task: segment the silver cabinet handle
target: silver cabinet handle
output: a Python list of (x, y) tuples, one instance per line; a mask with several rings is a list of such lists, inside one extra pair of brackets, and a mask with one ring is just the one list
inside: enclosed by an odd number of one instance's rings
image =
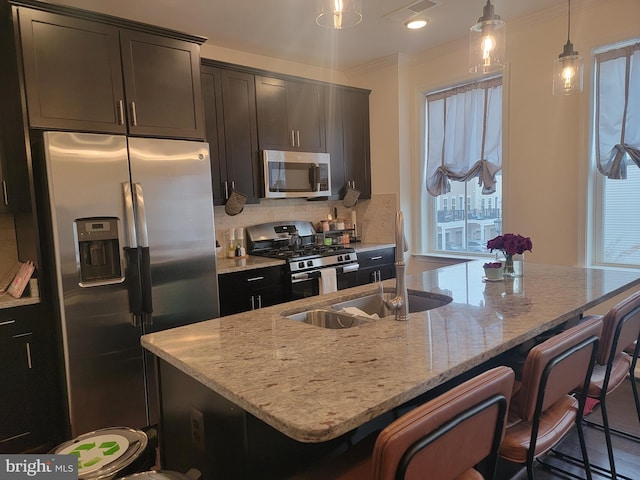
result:
[(226, 180), (224, 183), (225, 199), (228, 199), (229, 197), (228, 183)]
[(257, 296), (258, 302), (258, 308), (262, 308), (262, 304), (261, 295), (259, 295)]
[(8, 196), (8, 194), (6, 182), (5, 180), (2, 180), (2, 185), (3, 195), (4, 205), (7, 206), (9, 205)]
[(370, 257), (370, 259), (371, 261), (378, 260), (382, 259), (384, 257), (380, 256), (376, 256), (374, 257)]
[(119, 100), (118, 102), (119, 122), (120, 125), (124, 125), (125, 121), (124, 116), (124, 104), (123, 100)]
[(255, 308), (254, 298), (252, 295), (250, 298), (250, 304), (251, 310), (254, 310)]
[(295, 131), (293, 130), (291, 130), (291, 144), (294, 148), (296, 146), (295, 139)]
[(137, 117), (135, 101), (132, 101), (130, 104), (131, 113), (132, 117), (132, 124), (133, 126), (137, 126)]
[(255, 281), (264, 280), (264, 277), (262, 276), (259, 276), (255, 277), (247, 278), (247, 282), (251, 282)]
[(298, 130), (296, 131), (297, 147), (300, 147), (300, 131)]
[(235, 183), (232, 179), (231, 184), (232, 191), (233, 190), (235, 190)]
[(0, 322), (0, 326), (8, 325), (11, 324), (15, 323), (15, 320), (11, 319), (12, 320), (8, 320), (6, 321)]

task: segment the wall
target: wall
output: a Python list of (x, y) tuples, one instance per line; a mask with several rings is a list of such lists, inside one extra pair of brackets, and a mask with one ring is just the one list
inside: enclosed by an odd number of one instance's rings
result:
[[(505, 187), (503, 194), (505, 230), (519, 232), (533, 237), (534, 250), (528, 257), (532, 262), (582, 265), (584, 256), (586, 209), (586, 178), (588, 163), (591, 51), (595, 47), (639, 36), (637, 21), (640, 16), (640, 2), (636, 0), (583, 0), (572, 5), (571, 39), (575, 47), (585, 58), (585, 90), (580, 96), (552, 97), (551, 76), (553, 62), (566, 43), (567, 16), (566, 5), (549, 9), (535, 15), (507, 22), (507, 51), (508, 67), (505, 73), (505, 121), (504, 169)], [(421, 154), (421, 92), (447, 86), (472, 78), (468, 72), (468, 44), (465, 38), (395, 64), (346, 72), (350, 80), (373, 89), (371, 131), (373, 191), (390, 192), (394, 182), (385, 180), (392, 165), (404, 173), (406, 168), (416, 177), (421, 174), (418, 163)], [(406, 218), (410, 215), (414, 222), (422, 222), (415, 180), (408, 186), (404, 176), (397, 190)], [(410, 125), (410, 151), (406, 153), (397, 138), (406, 124)], [(408, 201), (403, 193), (413, 187), (412, 197)], [(406, 80), (407, 85), (397, 85), (397, 79)], [(398, 123), (392, 122), (397, 113)]]

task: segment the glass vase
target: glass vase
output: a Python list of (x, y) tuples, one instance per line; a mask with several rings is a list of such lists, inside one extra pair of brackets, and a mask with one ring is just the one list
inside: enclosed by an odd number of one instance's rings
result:
[(522, 254), (512, 254), (514, 255), (506, 254), (504, 256), (504, 276), (509, 277), (522, 277), (524, 274), (524, 253)]

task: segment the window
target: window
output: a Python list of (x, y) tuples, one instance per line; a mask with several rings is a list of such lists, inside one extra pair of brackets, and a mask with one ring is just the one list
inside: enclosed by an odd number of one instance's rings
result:
[(601, 49), (595, 53), (594, 84), (593, 100), (594, 104), (592, 151), (592, 185), (593, 213), (590, 217), (589, 229), (593, 234), (590, 238), (590, 263), (596, 265), (640, 267), (640, 183), (640, 44), (637, 39), (626, 44)]
[[(500, 209), (502, 186), (502, 77), (495, 77), (425, 94), (425, 151), (421, 195), (421, 219), (418, 229), (421, 248), (424, 253), (458, 252), (463, 253), (490, 253), (486, 248), (487, 241), (501, 233), (502, 218)], [(451, 210), (446, 209), (445, 194), (451, 197)]]

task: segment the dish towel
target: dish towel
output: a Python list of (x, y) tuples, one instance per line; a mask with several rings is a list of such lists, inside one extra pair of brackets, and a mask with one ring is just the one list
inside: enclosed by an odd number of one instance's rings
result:
[(319, 279), (319, 294), (325, 294), (335, 292), (337, 291), (336, 268), (325, 268), (320, 271), (321, 275)]

